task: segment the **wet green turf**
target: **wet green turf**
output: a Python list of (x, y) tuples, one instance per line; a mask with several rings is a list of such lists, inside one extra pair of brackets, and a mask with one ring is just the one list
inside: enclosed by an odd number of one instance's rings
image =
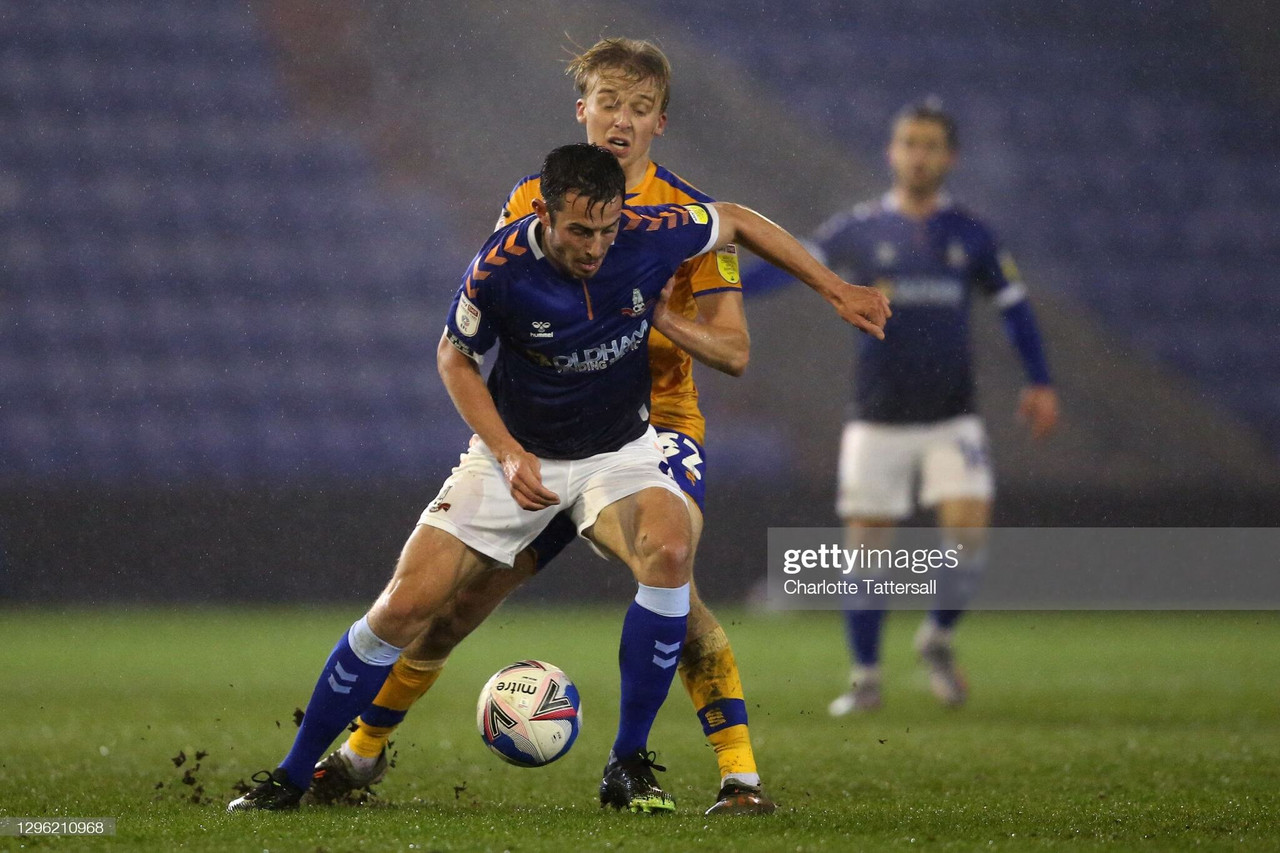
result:
[[(296, 814), (223, 814), (234, 783), (280, 760), (293, 737), (293, 709), (304, 703), (324, 655), (361, 606), (340, 609), (0, 611), (0, 816), (116, 817), (119, 833), (109, 840), (0, 838), (0, 849), (385, 850), (630, 850), (785, 851), (877, 849), (1280, 849), (1280, 614), (977, 614), (963, 627), (961, 656), (974, 690), (964, 711), (942, 710), (929, 696), (909, 650), (915, 615), (902, 613), (889, 621), (884, 709), (872, 717), (832, 720), (825, 705), (841, 688), (848, 664), (836, 615), (721, 612), (746, 679), (754, 740), (767, 786), (782, 807), (772, 819), (711, 820), (702, 816), (717, 785), (714, 761), (678, 681), (650, 741), (670, 770), (660, 777), (680, 806), (674, 818), (604, 814), (596, 804), (596, 787), (616, 721), (616, 645), (622, 609), (568, 610), (504, 609), (457, 651), (442, 679), (396, 737), (397, 766), (370, 807), (308, 808)], [(551, 660), (576, 679), (584, 700), (584, 730), (570, 756), (539, 771), (509, 767), (487, 753), (474, 730), (474, 700), (481, 684), (499, 666), (524, 656)]]

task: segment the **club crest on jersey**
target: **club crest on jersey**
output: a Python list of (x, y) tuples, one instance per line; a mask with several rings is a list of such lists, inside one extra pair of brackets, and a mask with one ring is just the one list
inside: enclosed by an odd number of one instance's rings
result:
[(652, 301), (646, 301), (639, 289), (633, 289), (632, 294), (632, 305), (622, 309), (621, 312), (624, 316), (633, 317), (637, 317), (643, 315), (647, 310)]
[(946, 255), (947, 265), (954, 269), (962, 269), (966, 267), (968, 263), (968, 255), (962, 243), (958, 241), (952, 241), (948, 246)]
[(881, 266), (890, 266), (895, 262), (897, 253), (896, 248), (891, 242), (884, 241), (877, 244), (875, 251), (876, 262)]
[(532, 327), (531, 338), (553, 338), (555, 333), (550, 330), (550, 323), (545, 321), (534, 321), (531, 323)]
[(459, 331), (464, 335), (470, 337), (474, 336), (479, 329), (481, 317), (481, 311), (474, 303), (469, 300), (465, 294), (460, 294), (458, 305), (455, 314), (455, 321)]

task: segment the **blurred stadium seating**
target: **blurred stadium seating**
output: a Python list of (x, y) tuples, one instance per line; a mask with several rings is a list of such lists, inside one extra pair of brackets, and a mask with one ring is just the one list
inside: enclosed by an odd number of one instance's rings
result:
[[(0, 210), (0, 264), (4, 269), (5, 328), (0, 346), (0, 478), (8, 481), (170, 484), (192, 481), (277, 485), (323, 477), (371, 479), (420, 465), (438, 443), (424, 412), (447, 411), (443, 390), (428, 370), (438, 322), (451, 291), (429, 284), (452, 280), (461, 260), (447, 253), (449, 275), (440, 277), (440, 246), (450, 246), (448, 219), (430, 195), (386, 192), (361, 141), (332, 128), (309, 133), (288, 104), (262, 24), (244, 3), (211, 1), (177, 4), (107, 0), (6, 5), (0, 32)], [(453, 417), (440, 419), (447, 435), (461, 432)]]

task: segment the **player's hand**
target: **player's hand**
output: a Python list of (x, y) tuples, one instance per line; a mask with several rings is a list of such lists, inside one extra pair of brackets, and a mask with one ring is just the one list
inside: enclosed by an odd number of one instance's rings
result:
[(888, 300), (883, 293), (874, 288), (843, 284), (830, 297), (831, 303), (842, 319), (859, 329), (880, 340), (884, 339), (883, 327), (887, 319), (892, 316)]
[(1017, 412), (1019, 420), (1028, 424), (1033, 438), (1042, 440), (1055, 430), (1059, 417), (1059, 401), (1055, 391), (1051, 386), (1033, 385), (1023, 390)]
[(501, 453), (500, 459), (504, 476), (511, 494), (522, 509), (533, 511), (540, 510), (560, 503), (559, 497), (543, 485), (540, 475), (540, 462), (536, 456), (522, 449)]
[(673, 275), (668, 281), (659, 295), (657, 302), (654, 307), (652, 315), (652, 323), (653, 327), (666, 334), (665, 322), (669, 313), (669, 300), (675, 285), (676, 279)]

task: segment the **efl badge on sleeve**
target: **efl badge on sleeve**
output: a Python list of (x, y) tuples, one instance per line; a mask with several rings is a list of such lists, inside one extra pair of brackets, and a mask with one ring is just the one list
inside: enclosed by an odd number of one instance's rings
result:
[(690, 204), (684, 206), (696, 223), (700, 225), (706, 225), (709, 221), (709, 216), (706, 209), (703, 206), (695, 204)]
[(1021, 281), (1021, 274), (1011, 254), (1007, 251), (1002, 251), (999, 255), (999, 261), (1003, 275), (1008, 281), (1013, 282)]
[(720, 275), (727, 282), (731, 284), (738, 284), (740, 280), (739, 264), (736, 245), (731, 243), (716, 251), (717, 267)]
[(474, 336), (479, 329), (481, 317), (481, 310), (463, 294), (461, 294), (455, 314), (455, 322), (460, 332), (464, 335), (469, 337)]

